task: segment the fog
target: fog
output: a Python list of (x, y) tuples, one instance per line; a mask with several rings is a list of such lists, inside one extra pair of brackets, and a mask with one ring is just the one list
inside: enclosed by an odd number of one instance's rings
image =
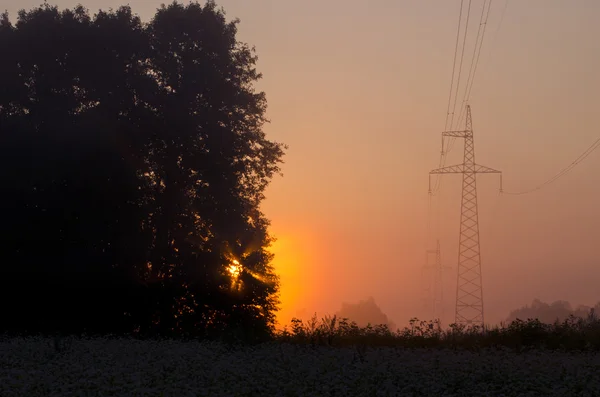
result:
[[(280, 239), (273, 247), (282, 284), (280, 321), (285, 324), (293, 317), (339, 313), (344, 303), (355, 304), (371, 296), (386, 316), (400, 327), (413, 317), (428, 319), (420, 268), (426, 264), (426, 252), (440, 238), (443, 263), (453, 268), (444, 275), (445, 324), (454, 320), (461, 184), (459, 175), (444, 176), (440, 192), (433, 198), (428, 239), (428, 173), (438, 165), (451, 79), (459, 1), (316, 1), (220, 0), (229, 18), (241, 18), (239, 38), (256, 47), (263, 79), (258, 88), (266, 92), (269, 104), (267, 133), (271, 139), (289, 144), (282, 176), (274, 179), (262, 210), (272, 221), (272, 233)], [(599, 1), (532, 0), (525, 2), (510, 2), (502, 19), (503, 1), (493, 3), (471, 97), (477, 162), (502, 171), (505, 191), (516, 192), (536, 187), (568, 165), (597, 139), (597, 110), (600, 106), (600, 26), (594, 21), (600, 10)], [(563, 177), (537, 191), (522, 195), (500, 195), (497, 175), (478, 176), (479, 212), (485, 321), (496, 324), (536, 298), (548, 303), (561, 300), (592, 306), (599, 301), (600, 268), (597, 252), (600, 188), (597, 183), (600, 153), (594, 153)], [(468, 72), (482, 1), (474, 1), (464, 67)], [(132, 9), (147, 20), (161, 1), (129, 0)], [(15, 19), (17, 9), (38, 6), (39, 0), (10, 0), (4, 5)], [(85, 5), (93, 11), (122, 5), (118, 0), (90, 0)], [(462, 143), (458, 140), (448, 156), (447, 165), (462, 163)], [(56, 1), (60, 8), (75, 6), (75, 2)]]

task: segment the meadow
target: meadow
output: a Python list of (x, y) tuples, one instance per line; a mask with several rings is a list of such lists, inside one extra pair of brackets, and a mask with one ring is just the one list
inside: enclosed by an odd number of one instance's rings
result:
[(250, 345), (220, 341), (146, 340), (118, 337), (65, 337), (61, 339), (49, 336), (2, 337), (0, 341), (0, 396), (328, 396), (600, 396), (600, 322), (594, 319), (572, 319), (548, 326), (535, 320), (517, 321), (507, 326), (484, 330), (456, 327), (446, 330), (437, 329), (435, 323), (413, 322), (411, 327), (393, 333), (385, 327), (362, 327), (332, 318), (304, 323), (296, 319), (290, 329), (276, 335), (271, 341)]

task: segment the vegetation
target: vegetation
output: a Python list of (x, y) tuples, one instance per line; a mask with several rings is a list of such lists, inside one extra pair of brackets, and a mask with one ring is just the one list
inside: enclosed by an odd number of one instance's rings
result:
[(600, 380), (597, 369), (600, 364), (600, 321), (591, 315), (584, 319), (571, 318), (554, 324), (544, 324), (537, 320), (515, 321), (508, 326), (485, 330), (454, 327), (446, 331), (436, 330), (436, 324), (413, 321), (411, 327), (393, 333), (385, 326), (361, 328), (344, 320), (339, 322), (333, 317), (317, 321), (316, 317), (305, 324), (298, 320), (293, 321), (291, 330), (275, 336), (271, 342), (256, 346), (234, 345), (212, 341), (136, 340), (129, 338), (66, 338), (62, 341), (41, 337), (20, 337), (0, 338), (0, 394), (38, 396), (95, 394), (110, 395), (136, 395), (142, 390), (155, 395), (332, 395), (336, 393), (349, 396), (378, 395), (435, 395), (474, 396), (489, 395), (522, 396), (524, 392), (534, 395), (557, 396), (576, 394), (600, 395)]
[(552, 323), (557, 320), (562, 322), (572, 316), (579, 318), (586, 318), (588, 314), (592, 311), (596, 313), (600, 313), (600, 301), (593, 307), (582, 305), (577, 306), (574, 310), (572, 306), (568, 301), (559, 300), (550, 304), (543, 302), (538, 299), (534, 299), (531, 304), (512, 311), (510, 313), (507, 319), (508, 323), (520, 318), (535, 318), (544, 323)]
[(213, 337), (245, 328), (245, 336), (261, 339), (271, 335), (278, 302), (278, 280), (271, 265), (269, 223), (260, 209), (265, 188), (279, 169), (285, 146), (267, 139), (262, 128), (265, 122), (266, 101), (264, 93), (255, 91), (253, 84), (262, 76), (255, 69), (257, 58), (252, 48), (236, 40), (237, 21), (227, 22), (223, 11), (210, 1), (203, 5), (174, 3), (159, 8), (150, 23), (142, 23), (129, 7), (92, 15), (82, 6), (66, 11), (46, 4), (28, 11), (22, 9), (14, 26), (6, 13), (0, 17), (0, 174), (4, 212), (0, 226), (0, 248), (4, 258), (0, 266), (0, 332), (25, 333), (133, 334), (139, 336)]
[(94, 395), (110, 396), (171, 395), (184, 396), (462, 396), (589, 396), (600, 396), (600, 355), (595, 352), (572, 352), (537, 349), (521, 352), (505, 349), (481, 349), (477, 351), (438, 349), (413, 349), (374, 347), (361, 351), (353, 347), (335, 348), (284, 343), (267, 343), (256, 346), (237, 346), (233, 348), (213, 341), (141, 341), (124, 338), (95, 338), (73, 339), (69, 347), (60, 353), (54, 352), (50, 337), (0, 339), (0, 396), (71, 396)]
[(446, 330), (442, 330), (437, 322), (428, 322), (411, 319), (411, 326), (398, 331), (392, 331), (385, 325), (360, 327), (354, 322), (350, 322), (346, 319), (339, 320), (335, 317), (326, 317), (319, 321), (316, 316), (307, 322), (293, 318), (291, 326), (277, 335), (276, 340), (287, 343), (338, 347), (355, 346), (360, 351), (364, 351), (369, 347), (429, 348), (477, 350), (488, 348), (507, 348), (519, 351), (534, 349), (565, 350), (569, 351), (600, 350), (600, 320), (592, 310), (586, 318), (578, 318), (572, 315), (567, 319), (548, 324), (535, 319), (522, 320), (518, 319), (506, 325), (491, 328), (469, 327), (453, 324)]
[[(255, 69), (257, 58), (252, 48), (236, 40), (237, 21), (227, 22), (223, 12), (210, 0), (205, 5), (173, 3), (159, 8), (150, 23), (142, 23), (129, 7), (92, 15), (83, 7), (63, 11), (47, 4), (29, 11), (21, 11), (14, 26), (6, 13), (0, 17), (0, 172), (5, 212), (0, 227), (0, 246), (4, 259), (0, 265), (0, 333), (13, 334), (125, 335), (140, 338), (217, 338), (227, 341), (270, 341), (317, 346), (355, 346), (363, 358), (367, 348), (380, 347), (475, 349), (506, 347), (520, 351), (529, 349), (600, 350), (600, 322), (593, 314), (580, 318), (589, 308), (572, 309), (562, 301), (549, 305), (539, 302), (511, 313), (511, 324), (486, 330), (454, 326), (444, 331), (434, 322), (411, 321), (411, 327), (397, 331), (371, 299), (356, 305), (344, 305), (340, 314), (380, 320), (383, 325), (363, 327), (335, 316), (306, 322), (294, 319), (290, 328), (278, 333), (273, 332), (279, 283), (271, 265), (269, 222), (260, 209), (265, 188), (279, 169), (285, 146), (267, 139), (262, 128), (266, 121), (266, 96), (253, 88), (261, 76)], [(64, 350), (61, 336), (52, 342), (56, 351)]]
[[(482, 349), (507, 349), (521, 352), (538, 349), (544, 350), (577, 351), (600, 351), (600, 320), (592, 310), (586, 318), (579, 318), (572, 315), (565, 320), (552, 323), (544, 323), (536, 319), (521, 320), (517, 319), (506, 325), (482, 328), (451, 324), (448, 329), (441, 329), (436, 321), (420, 321), (414, 317), (410, 322), (411, 326), (393, 331), (385, 324), (360, 326), (355, 322), (333, 316), (326, 316), (320, 320), (315, 316), (305, 322), (299, 319), (293, 319), (290, 326), (280, 331), (272, 333), (270, 338), (261, 341), (268, 343), (300, 345), (302, 346), (343, 348), (354, 347), (361, 357), (367, 350), (375, 348), (438, 349), (463, 350), (478, 351)], [(246, 344), (249, 340), (244, 337), (244, 330), (239, 330), (237, 334), (223, 333), (216, 339), (220, 342), (233, 346)], [(53, 341), (56, 352), (64, 351), (67, 337), (55, 337)], [(112, 338), (123, 336), (139, 339), (139, 334), (121, 335), (104, 335)], [(166, 340), (155, 336), (145, 339), (154, 340)], [(170, 339), (182, 339), (180, 335)], [(5, 335), (5, 339), (15, 336)]]

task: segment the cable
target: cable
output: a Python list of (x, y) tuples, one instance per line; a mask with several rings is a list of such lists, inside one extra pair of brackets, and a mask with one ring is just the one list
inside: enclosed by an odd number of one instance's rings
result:
[[(493, 48), (497, 38), (498, 32), (499, 32), (503, 22), (508, 5), (509, 1), (510, 0), (505, 0), (505, 2), (500, 18), (498, 25), (496, 28), (496, 32), (495, 32), (493, 40), (489, 48)], [(490, 58), (491, 56), (491, 49), (490, 51)]]
[(447, 125), (450, 112), (450, 107), (454, 80), (456, 64), (456, 59), (458, 51), (458, 47), (460, 34), (460, 30), (462, 18), (462, 12), (464, 0), (461, 0), (458, 25), (456, 38), (455, 49), (453, 64), (452, 75), (449, 95), (447, 109), (446, 120), (445, 124), (444, 131), (448, 129)]
[[(469, 4), (468, 9), (464, 35), (462, 49), (461, 53), (461, 57), (457, 82), (457, 87), (460, 87), (460, 81), (462, 70), (462, 65), (464, 58), (464, 53), (469, 22), (470, 15), (471, 5), (472, 0), (469, 0)], [(458, 92), (458, 88), (455, 92), (455, 95), (452, 116), (450, 126), (454, 125), (453, 124), (456, 106)]]
[[(464, 107), (465, 101), (469, 87), (470, 82), (473, 75), (473, 71), (478, 48), (479, 48), (480, 50), (481, 46), (478, 47), (480, 40), (483, 22), (484, 17), (486, 8), (487, 0), (484, 0), (481, 14), (478, 29), (472, 56), (467, 79), (463, 96), (461, 103), (461, 110), (460, 112), (459, 123), (462, 116), (462, 112)], [(480, 42), (483, 43), (483, 38)]]
[[(468, 6), (464, 34), (460, 60), (458, 76), (457, 81), (457, 87), (455, 91), (454, 101), (452, 115), (450, 125), (451, 127), (454, 121), (454, 120), (458, 91), (460, 86), (460, 82), (462, 71), (462, 66), (464, 59), (464, 55), (466, 40), (469, 24), (470, 15), (472, 0), (469, 0), (469, 4)], [(439, 168), (443, 167), (447, 158), (447, 152), (442, 151), (442, 160)], [(434, 188), (434, 193), (438, 191), (440, 187), (441, 181), (441, 176), (436, 179), (436, 184)], [(450, 138), (449, 146), (450, 148), (456, 138)], [(462, 10), (462, 0), (461, 1), (461, 12)], [(461, 20), (462, 18), (462, 11), (461, 13)]]
[[(450, 92), (448, 95), (448, 106), (446, 110), (446, 121), (444, 125), (444, 131), (448, 130), (448, 118), (450, 114), (450, 104), (452, 101), (452, 89), (454, 86), (454, 77), (456, 70), (456, 58), (458, 54), (458, 45), (460, 38), (460, 28), (462, 21), (462, 19), (464, 0), (461, 0), (460, 5), (460, 11), (458, 15), (458, 27), (456, 31), (456, 42), (454, 46), (454, 60), (452, 66), (452, 78), (450, 84)], [(458, 88), (460, 84), (460, 78), (465, 51), (464, 44), (469, 26), (469, 17), (471, 10), (471, 0), (469, 0), (469, 7), (467, 11), (467, 19), (465, 27), (465, 37), (463, 41), (463, 45), (460, 62), (460, 65), (458, 73), (458, 78), (454, 101), (454, 109), (456, 109), (456, 97), (458, 94)], [(441, 168), (445, 165), (449, 150), (444, 150), (444, 139), (442, 136), (442, 150), (440, 153), (440, 160), (437, 168)], [(439, 191), (442, 180), (442, 176), (438, 173), (435, 178), (434, 186), (432, 192), (433, 195)], [(450, 148), (456, 138), (450, 138), (448, 144)], [(454, 119), (454, 111), (452, 114), (452, 119)]]
[[(462, 121), (465, 115), (463, 114), (466, 110), (466, 104), (468, 103), (473, 85), (474, 80), (479, 62), (481, 51), (485, 36), (489, 15), (491, 8), (492, 0), (489, 0), (489, 4), (486, 0), (484, 0), (477, 37), (475, 43), (469, 74), (463, 97), (459, 119), (455, 129), (458, 129), (458, 127)], [(486, 14), (486, 2), (488, 6)], [(478, 40), (481, 35), (481, 41)], [(485, 20), (483, 19), (485, 14)], [(479, 48), (477, 45), (479, 42)]]
[[(493, 50), (496, 41), (504, 20), (508, 6), (509, 0), (505, 0), (504, 6), (497, 26), (495, 30), (494, 36), (490, 45), (490, 54), (488, 57), (488, 62), (484, 65), (486, 68), (489, 63), (489, 59), (491, 59), (491, 54)], [(458, 125), (460, 125), (464, 119), (465, 114), (466, 106), (461, 110), (461, 114), (459, 120)], [(471, 87), (469, 90), (468, 96), (464, 104), (468, 103), (470, 96), (471, 89), (473, 84), (471, 82)], [(488, 17), (486, 17), (486, 26), (487, 22)], [(489, 14), (489, 7), (488, 9), (488, 16)], [(490, 8), (491, 6), (491, 0), (490, 1)], [(479, 54), (478, 57), (479, 59)]]
[[(485, 34), (493, 0), (484, 0), (483, 6), (481, 10), (481, 15), (479, 19), (479, 26), (471, 60), (471, 65), (469, 68), (469, 74), (465, 88), (465, 93), (463, 97), (460, 114), (458, 121), (454, 129), (458, 129), (465, 116), (466, 106), (471, 96), (471, 92), (477, 71), (485, 37)], [(440, 168), (444, 166), (448, 155), (453, 150), (456, 138), (450, 138), (445, 152), (442, 146), (442, 156), (440, 159)], [(463, 40), (463, 44), (461, 60), (461, 66), (459, 72), (459, 80), (458, 85), (460, 85), (460, 74), (462, 70), (462, 56), (464, 56), (464, 52), (468, 27), (468, 18), (471, 7), (471, 2), (469, 2), (469, 10), (467, 16), (467, 25), (465, 29), (465, 34)], [(508, 0), (506, 0), (498, 26), (495, 31), (499, 32), (508, 4)], [(435, 186), (433, 192), (439, 191), (440, 178), (436, 178)], [(457, 44), (455, 50), (455, 58), (454, 62), (456, 65), (456, 50), (458, 47), (458, 39), (459, 31), (457, 33)], [(456, 109), (456, 96), (458, 93), (458, 86), (455, 95), (454, 109)], [(450, 111), (449, 107), (446, 116), (446, 122)], [(462, 14), (462, 3), (461, 1), (461, 16)], [(459, 30), (460, 32), (460, 18), (459, 20)], [(451, 118), (454, 119), (454, 111)], [(450, 126), (452, 128), (453, 120)], [(449, 128), (446, 123), (446, 129)], [(452, 74), (454, 77), (454, 69)], [(487, 5), (487, 13), (486, 10), (486, 3)], [(481, 36), (481, 41), (478, 40)]]
[(431, 220), (432, 194), (428, 192), (428, 198), (427, 219), (427, 230), (425, 246), (425, 250), (429, 250), (429, 246), (428, 246), (431, 235)]
[[(448, 130), (448, 121), (450, 113), (450, 109), (456, 68), (456, 62), (458, 51), (458, 47), (460, 35), (460, 31), (462, 19), (464, 0), (461, 0), (460, 10), (459, 11), (457, 32), (456, 34), (455, 51), (454, 55), (452, 73), (449, 96), (448, 97), (448, 101), (446, 118), (445, 122), (444, 131)], [(442, 148), (440, 153), (440, 157), (438, 165), (438, 168), (442, 168), (445, 163), (446, 152), (444, 149), (444, 140), (442, 137)], [(437, 174), (435, 180), (433, 192), (431, 193), (435, 193), (439, 188), (440, 183), (441, 175)]]
[(523, 191), (517, 192), (509, 192), (503, 191), (503, 194), (514, 195), (522, 195), (530, 193), (539, 190), (548, 185), (554, 182), (560, 178), (565, 175), (574, 168), (585, 159), (600, 146), (600, 138), (599, 138), (582, 153), (571, 163), (566, 167), (552, 177), (547, 180), (541, 184), (531, 189)]

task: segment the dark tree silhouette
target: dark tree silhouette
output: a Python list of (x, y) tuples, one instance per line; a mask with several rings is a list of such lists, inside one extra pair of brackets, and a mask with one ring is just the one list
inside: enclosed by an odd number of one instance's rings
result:
[(0, 20), (0, 167), (4, 219), (0, 223), (2, 260), (2, 329), (7, 331), (125, 333), (179, 336), (210, 336), (235, 329), (266, 335), (272, 330), (277, 303), (278, 281), (271, 266), (269, 223), (260, 209), (265, 188), (279, 169), (285, 146), (268, 140), (264, 133), (266, 102), (264, 93), (254, 91), (253, 84), (262, 76), (255, 70), (256, 57), (252, 49), (236, 40), (237, 21), (227, 22), (224, 13), (211, 3), (161, 6), (151, 23), (144, 24), (126, 7), (92, 16), (82, 7), (61, 11), (49, 5), (21, 12), (14, 27), (5, 13)]

